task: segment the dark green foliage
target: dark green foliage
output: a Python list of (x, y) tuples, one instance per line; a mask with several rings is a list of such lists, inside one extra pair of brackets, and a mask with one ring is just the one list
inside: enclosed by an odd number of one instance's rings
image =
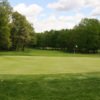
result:
[(92, 73), (88, 74), (84, 73), (85, 74), (70, 74), (52, 75), (45, 75), (25, 76), (0, 75), (0, 99), (3, 100), (99, 100), (100, 98), (100, 73)]
[(12, 50), (16, 50), (19, 49), (17, 50), (21, 49), (23, 52), (25, 47), (29, 42), (30, 44), (29, 45), (31, 46), (35, 44), (35, 39), (36, 41), (35, 37), (34, 30), (31, 24), (26, 20), (25, 16), (22, 15), (17, 12), (13, 12), (12, 15), (12, 23), (10, 24), (11, 32), (12, 46)]
[(65, 50), (69, 52), (90, 53), (97, 53), (100, 47), (100, 21), (97, 19), (90, 19), (86, 18), (82, 19), (80, 23), (72, 29), (68, 29), (57, 31), (53, 30), (49, 31), (45, 31), (44, 33), (37, 33), (35, 34), (33, 26), (26, 20), (26, 17), (17, 12), (13, 12), (12, 9), (7, 0), (2, 1), (4, 2), (0, 2), (0, 50), (20, 50), (24, 51), (25, 46), (26, 47), (42, 49), (51, 49), (56, 50), (54, 49), (61, 50)]
[(100, 22), (96, 19), (88, 19), (86, 18), (82, 20), (79, 25), (75, 28), (76, 34), (76, 43), (78, 46), (80, 51), (83, 52), (88, 52), (86, 53), (92, 52), (94, 53), (99, 49), (100, 45), (99, 47), (100, 41), (100, 36), (99, 38), (100, 32)]
[(11, 12), (12, 9), (7, 1), (2, 1), (4, 2), (0, 2), (0, 50), (6, 50), (10, 48), (11, 46), (10, 32), (10, 29), (8, 25), (9, 25), (10, 18)]
[(29, 47), (34, 46), (36, 43), (36, 41), (34, 29), (32, 25), (26, 20), (25, 16), (22, 15), (17, 12), (13, 12), (12, 9), (7, 0), (3, 0), (5, 1), (0, 2), (0, 50), (18, 50), (16, 49), (24, 51), (25, 46), (29, 45), (27, 46)]
[(99, 20), (95, 19), (91, 19), (85, 18), (86, 19), (82, 19), (78, 26), (76, 26), (72, 29), (69, 29), (57, 31), (52, 30), (48, 32), (48, 31), (45, 32), (40, 34), (36, 34), (37, 36), (37, 44), (36, 46), (40, 48), (42, 47), (44, 50), (44, 48), (48, 48), (62, 50), (67, 50), (68, 52), (72, 52), (89, 53), (97, 53), (99, 48), (100, 48), (100, 24)]

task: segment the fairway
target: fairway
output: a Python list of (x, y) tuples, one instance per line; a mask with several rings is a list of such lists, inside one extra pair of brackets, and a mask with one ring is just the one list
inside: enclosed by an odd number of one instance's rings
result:
[(0, 52), (0, 100), (99, 100), (100, 98), (100, 71), (100, 54), (73, 54), (59, 51), (43, 50), (34, 50), (28, 49), (24, 52)]
[(94, 58), (90, 57), (48, 57), (44, 56), (46, 57), (40, 56), (1, 56), (0, 59), (0, 74), (27, 74), (25, 75), (30, 74), (53, 74), (70, 73), (74, 73), (91, 72), (99, 72), (100, 70), (100, 58), (92, 57)]

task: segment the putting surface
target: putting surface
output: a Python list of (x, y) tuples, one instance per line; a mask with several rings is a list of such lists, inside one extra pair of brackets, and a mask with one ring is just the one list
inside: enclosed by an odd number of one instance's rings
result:
[(98, 58), (92, 57), (94, 58), (90, 57), (51, 57), (35, 56), (1, 56), (0, 59), (0, 74), (52, 74), (69, 73), (73, 73), (90, 72), (100, 72), (100, 58), (96, 57)]

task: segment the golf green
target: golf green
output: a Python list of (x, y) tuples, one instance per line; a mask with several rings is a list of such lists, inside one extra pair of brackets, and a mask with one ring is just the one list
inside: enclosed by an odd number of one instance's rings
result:
[(67, 57), (54, 57), (38, 56), (1, 56), (0, 59), (0, 74), (27, 74), (25, 75), (30, 74), (52, 74), (69, 73), (73, 73), (90, 72), (100, 72), (100, 58), (96, 57)]

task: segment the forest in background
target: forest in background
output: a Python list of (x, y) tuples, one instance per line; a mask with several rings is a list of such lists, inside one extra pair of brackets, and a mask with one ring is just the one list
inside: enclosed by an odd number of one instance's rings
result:
[(72, 29), (68, 29), (56, 30), (46, 31), (42, 33), (35, 33), (33, 25), (27, 21), (26, 17), (17, 12), (14, 12), (12, 7), (10, 6), (9, 2), (5, 0), (6, 1), (0, 2), (0, 51), (13, 51), (20, 50), (24, 51), (25, 46), (26, 47), (30, 48), (43, 49), (49, 49), (64, 50), (70, 52), (88, 53), (97, 53), (100, 47), (100, 22), (98, 19), (92, 18), (91, 19), (87, 18), (82, 19), (81, 22)]

